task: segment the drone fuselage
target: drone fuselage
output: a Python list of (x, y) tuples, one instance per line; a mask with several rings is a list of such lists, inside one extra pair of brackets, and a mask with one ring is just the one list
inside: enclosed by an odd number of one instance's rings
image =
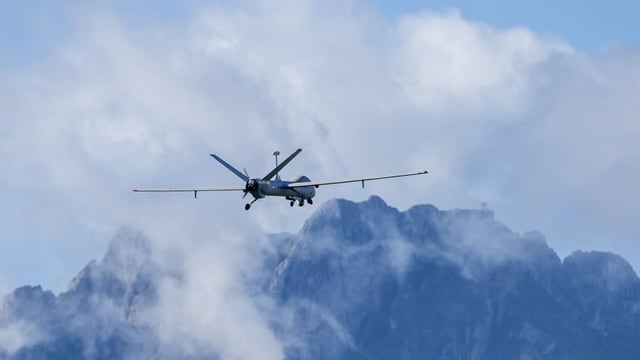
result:
[(256, 190), (248, 191), (256, 199), (267, 197), (265, 196), (278, 196), (287, 198), (289, 200), (301, 200), (312, 199), (316, 193), (314, 186), (293, 188), (288, 188), (288, 185), (292, 183), (306, 182), (310, 182), (309, 178), (305, 176), (300, 176), (290, 181), (284, 181), (278, 178), (274, 180), (265, 181), (258, 179), (253, 179), (257, 182), (258, 186)]

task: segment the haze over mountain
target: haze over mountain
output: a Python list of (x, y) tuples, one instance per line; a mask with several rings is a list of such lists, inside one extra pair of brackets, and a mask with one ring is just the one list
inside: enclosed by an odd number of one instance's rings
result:
[[(640, 280), (625, 259), (612, 253), (577, 251), (561, 261), (540, 233), (516, 234), (495, 218), (491, 210), (440, 210), (430, 205), (417, 205), (402, 213), (375, 196), (361, 203), (334, 199), (320, 206), (297, 234), (264, 235), (264, 239), (255, 239), (256, 255), (245, 263), (249, 272), (230, 286), (219, 287), (220, 268), (203, 266), (210, 271), (195, 274), (189, 263), (198, 257), (162, 253), (151, 238), (128, 226), (118, 230), (101, 262), (91, 261), (71, 282), (67, 290), (57, 295), (36, 286), (20, 287), (4, 299), (0, 316), (0, 359), (215, 358), (364, 359), (640, 359)], [(232, 304), (219, 299), (227, 297), (234, 300)]]

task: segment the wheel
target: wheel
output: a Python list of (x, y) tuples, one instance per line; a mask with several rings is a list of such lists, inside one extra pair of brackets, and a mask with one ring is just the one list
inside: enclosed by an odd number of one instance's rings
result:
[(290, 204), (291, 207), (295, 206), (294, 205), (294, 201), (291, 201)]
[(248, 203), (246, 204), (245, 205), (245, 210), (249, 210), (251, 206), (252, 205)]
[(300, 200), (299, 203), (299, 207), (305, 206), (304, 205), (304, 200)]
[(308, 200), (307, 198), (307, 202), (310, 206), (311, 205), (313, 204), (313, 201), (310, 197)]

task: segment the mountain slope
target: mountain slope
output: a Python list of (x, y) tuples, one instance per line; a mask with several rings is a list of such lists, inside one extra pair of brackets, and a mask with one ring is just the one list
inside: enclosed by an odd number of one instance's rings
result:
[(131, 354), (144, 353), (152, 334), (146, 328), (138, 326), (134, 321), (136, 306), (154, 296), (152, 283), (154, 271), (148, 261), (148, 242), (142, 234), (128, 227), (122, 227), (114, 237), (107, 253), (100, 263), (92, 261), (72, 280), (68, 290), (56, 297), (50, 291), (43, 291), (40, 286), (25, 286), (16, 290), (5, 299), (0, 324), (6, 329), (19, 324), (29, 324), (30, 331), (22, 336), (37, 338), (32, 344), (27, 343), (22, 348), (15, 351), (5, 352), (4, 356), (16, 359), (104, 359), (123, 358)]
[[(481, 210), (440, 210), (430, 205), (417, 205), (402, 213), (375, 196), (360, 203), (334, 199), (322, 205), (297, 234), (270, 235), (272, 245), (257, 261), (262, 262), (266, 284), (242, 283), (232, 288), (245, 290), (269, 320), (272, 333), (280, 340), (288, 359), (569, 359), (640, 359), (640, 281), (630, 265), (621, 257), (610, 253), (577, 251), (562, 261), (539, 233), (516, 234), (494, 218), (493, 212)], [(182, 277), (152, 260), (153, 242), (136, 230), (124, 227), (115, 236), (101, 262), (92, 261), (72, 280), (68, 290), (57, 296), (37, 286), (21, 287), (5, 298), (0, 313), (0, 359), (210, 358), (231, 356), (222, 351), (192, 347), (187, 351), (174, 348), (175, 342), (166, 342), (151, 316), (178, 309), (156, 307), (166, 295), (160, 283), (170, 277), (177, 284)], [(196, 289), (196, 296), (207, 297), (210, 289)]]
[(600, 359), (605, 358), (640, 359), (639, 326), (640, 282), (630, 266), (620, 257), (612, 254), (577, 252), (562, 262), (538, 233), (515, 234), (494, 219), (491, 212), (463, 210), (441, 211), (431, 206), (416, 206), (403, 213), (387, 206), (380, 198), (373, 197), (366, 202), (358, 204), (341, 200), (331, 201), (308, 221), (295, 239), (291, 251), (278, 267), (272, 281), (272, 289), (282, 303), (295, 308), (300, 327), (304, 329), (307, 347), (292, 350), (292, 357), (320, 358), (477, 359)]

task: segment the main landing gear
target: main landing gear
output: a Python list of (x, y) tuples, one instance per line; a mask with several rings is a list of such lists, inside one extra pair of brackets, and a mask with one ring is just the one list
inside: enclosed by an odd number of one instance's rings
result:
[[(300, 207), (304, 206), (305, 202), (305, 199), (299, 199), (297, 200), (299, 207)], [(290, 199), (290, 206), (293, 207), (296, 202), (296, 200), (294, 199)], [(313, 204), (313, 200), (311, 199), (306, 199), (307, 204), (311, 205)]]
[[(302, 199), (301, 199), (299, 201), (298, 199), (298, 204), (301, 208), (304, 204), (304, 200)], [(296, 200), (291, 200), (290, 202), (290, 206), (293, 207), (296, 202)]]

